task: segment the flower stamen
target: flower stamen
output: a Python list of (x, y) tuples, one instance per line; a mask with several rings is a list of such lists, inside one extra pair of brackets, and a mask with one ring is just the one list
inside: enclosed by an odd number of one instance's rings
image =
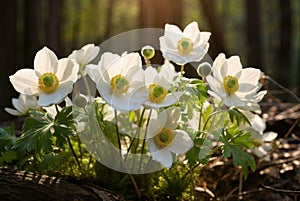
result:
[(172, 142), (174, 137), (171, 130), (167, 128), (163, 128), (160, 132), (155, 135), (154, 140), (154, 141), (158, 148), (162, 148), (166, 147)]
[(239, 86), (238, 79), (236, 77), (232, 76), (226, 76), (223, 80), (223, 84), (225, 92), (230, 96), (231, 95), (238, 90)]
[(59, 82), (59, 81), (56, 75), (52, 73), (44, 73), (45, 74), (41, 74), (43, 75), (39, 77), (38, 82), (39, 85), (38, 86), (40, 90), (48, 94), (53, 93), (58, 88)]
[(183, 38), (179, 40), (177, 44), (177, 48), (180, 54), (185, 55), (186, 55), (192, 52), (193, 50), (193, 41), (192, 43), (191, 39), (187, 38)]
[(125, 78), (127, 77), (125, 77), (120, 74), (119, 74), (115, 76), (111, 79), (110, 84), (113, 90), (115, 90), (120, 93), (126, 93), (128, 91), (129, 87), (129, 81)]
[(149, 96), (148, 96), (150, 100), (151, 101), (155, 103), (161, 103), (165, 98), (167, 94), (167, 90), (162, 86), (158, 84), (151, 84), (149, 87)]

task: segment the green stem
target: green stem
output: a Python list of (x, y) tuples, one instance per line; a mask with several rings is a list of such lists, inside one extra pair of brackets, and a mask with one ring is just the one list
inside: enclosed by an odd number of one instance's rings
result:
[(137, 136), (139, 135), (141, 127), (142, 127), (143, 119), (144, 114), (146, 109), (144, 108), (141, 115), (140, 115), (137, 129), (134, 137), (130, 144), (128, 149), (127, 150), (127, 154), (125, 158), (127, 158), (127, 156), (130, 151), (132, 147), (134, 142), (135, 142)]
[(142, 160), (142, 156), (144, 153), (144, 152), (146, 141), (147, 134), (149, 122), (150, 122), (150, 118), (152, 113), (152, 108), (149, 113), (146, 126), (144, 139), (143, 140), (141, 154), (139, 167), (139, 171), (141, 168)]
[(71, 149), (72, 153), (74, 156), (77, 164), (79, 168), (80, 170), (81, 168), (81, 166), (78, 158), (76, 154), (70, 139), (69, 136), (66, 136), (68, 143)]
[(206, 120), (203, 127), (203, 130), (206, 130), (207, 125), (210, 119), (214, 116), (220, 113), (222, 113), (228, 110), (218, 110), (220, 111), (216, 111), (209, 115), (209, 116)]
[(81, 70), (79, 71), (82, 78), (84, 82), (85, 88), (86, 88), (89, 99), (89, 103), (92, 103), (92, 96), (90, 88), (87, 80), (86, 75), (85, 76)]
[(181, 65), (181, 77), (183, 77), (184, 71), (184, 65)]
[(145, 133), (144, 140), (143, 138), (142, 150), (141, 155), (142, 153), (143, 155), (145, 146), (147, 134), (149, 122), (150, 122), (150, 118), (152, 113), (152, 108), (149, 113), (149, 115), (147, 121)]
[(117, 135), (118, 143), (118, 147), (120, 151), (120, 155), (121, 153), (121, 143), (119, 131), (118, 124), (117, 114), (117, 110), (114, 110), (115, 114), (115, 126)]
[(201, 128), (202, 114), (203, 112), (203, 103), (200, 108), (199, 114), (199, 116), (200, 114), (199, 119), (198, 129), (200, 132)]

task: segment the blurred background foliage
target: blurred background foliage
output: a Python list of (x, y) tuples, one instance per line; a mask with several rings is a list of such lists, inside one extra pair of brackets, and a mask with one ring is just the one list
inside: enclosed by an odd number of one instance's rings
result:
[(19, 96), (10, 84), (8, 76), (14, 73), (19, 69), (27, 67), (32, 68), (34, 56), (43, 46), (47, 46), (55, 52), (59, 58), (68, 56), (72, 50), (77, 49), (88, 43), (100, 44), (107, 39), (120, 33), (134, 29), (147, 27), (154, 28), (163, 28), (165, 23), (173, 23), (183, 28), (192, 21), (197, 21), (201, 31), (208, 31), (212, 32), (209, 55), (214, 59), (220, 52), (226, 53), (228, 57), (232, 55), (240, 55), (243, 66), (253, 66), (258, 68), (292, 90), (297, 91), (300, 84), (299, 77), (300, 32), (300, 0), (294, 0), (161, 0), (24, 0), (0, 0), (1, 13), (0, 22), (0, 66), (1, 70), (0, 79), (0, 90), (2, 98), (0, 100), (0, 121), (8, 120), (12, 118), (3, 111), (3, 107), (11, 106), (11, 98)]

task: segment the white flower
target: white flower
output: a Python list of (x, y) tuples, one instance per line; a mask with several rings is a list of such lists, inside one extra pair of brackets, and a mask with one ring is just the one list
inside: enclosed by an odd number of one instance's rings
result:
[(207, 77), (207, 81), (212, 91), (209, 90), (208, 93), (214, 97), (222, 101), (225, 105), (229, 107), (234, 106), (241, 107), (246, 106), (250, 99), (256, 97), (259, 84), (259, 80), (261, 72), (259, 69), (249, 68), (242, 69), (242, 65), (238, 56), (233, 56), (227, 59), (226, 59), (224, 54), (219, 54), (213, 63), (212, 71), (214, 76), (210, 75)]
[(93, 60), (98, 54), (100, 50), (100, 47), (96, 46), (93, 44), (88, 44), (82, 47), (82, 48), (78, 50), (74, 50), (68, 57), (69, 59), (73, 59), (79, 64), (81, 68), (83, 67)]
[(147, 134), (146, 138), (148, 139), (148, 145), (150, 153), (154, 160), (159, 162), (166, 167), (169, 168), (172, 166), (172, 153), (178, 154), (182, 154), (188, 151), (193, 145), (193, 141), (190, 137), (185, 131), (181, 130), (176, 130), (180, 120), (180, 109), (175, 107), (171, 107), (165, 110), (160, 113), (156, 119), (151, 119), (147, 130)]
[(183, 65), (190, 62), (195, 62), (199, 61), (204, 57), (208, 50), (209, 46), (208, 40), (209, 40), (211, 33), (207, 32), (200, 32), (197, 22), (193, 22), (186, 26), (183, 32), (175, 25), (166, 24), (165, 29), (164, 36), (159, 38), (160, 42), (160, 48), (163, 54), (163, 57), (180, 65)]
[(13, 105), (15, 109), (9, 108), (4, 108), (5, 111), (12, 115), (19, 116), (26, 115), (27, 112), (31, 109), (39, 109), (40, 107), (37, 103), (37, 97), (33, 96), (28, 96), (20, 93), (19, 98), (13, 98), (12, 101), (12, 105)]
[(268, 154), (272, 151), (273, 147), (272, 142), (277, 136), (278, 134), (274, 132), (264, 132), (265, 128), (266, 130), (266, 125), (265, 121), (258, 115), (247, 111), (243, 114), (247, 117), (251, 124), (251, 126), (247, 125), (245, 129), (250, 132), (251, 132), (251, 137), (253, 141), (255, 146), (250, 151), (260, 158), (262, 158), (266, 161), (270, 161), (270, 158)]
[(56, 104), (61, 102), (73, 89), (73, 85), (77, 80), (78, 64), (69, 59), (66, 58), (58, 60), (55, 54), (51, 50), (46, 47), (42, 48), (44, 49), (39, 50), (36, 54), (34, 61), (34, 69), (22, 69), (18, 71), (13, 75), (10, 76), (10, 80), (15, 89), (21, 94), (39, 96), (38, 105), (43, 106), (48, 106), (52, 104)]
[(144, 83), (144, 71), (142, 68), (142, 64), (141, 59), (138, 53), (133, 53), (125, 54), (121, 56), (107, 52), (102, 55), (101, 59), (97, 65), (93, 65), (91, 64), (87, 66), (86, 70), (91, 79), (95, 82), (98, 90), (101, 96), (109, 105), (115, 109), (122, 111), (127, 111), (136, 110), (140, 108), (147, 98), (147, 89)]
[(168, 76), (173, 75), (168, 73), (170, 71), (166, 65), (163, 65), (160, 72), (158, 74), (157, 69), (156, 69), (150, 66), (146, 68), (145, 73), (146, 77), (145, 78), (145, 82), (147, 86), (149, 91), (148, 94), (148, 98), (145, 103), (144, 103), (146, 107), (155, 108), (157, 108), (169, 106), (177, 102), (180, 98), (183, 93), (184, 92), (174, 92), (170, 93), (168, 92), (170, 88), (174, 78)]

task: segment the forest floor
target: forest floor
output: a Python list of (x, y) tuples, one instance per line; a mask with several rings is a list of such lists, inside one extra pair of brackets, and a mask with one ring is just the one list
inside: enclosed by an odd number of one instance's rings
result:
[(244, 180), (240, 170), (234, 168), (232, 161), (227, 161), (218, 157), (211, 161), (202, 171), (201, 180), (196, 189), (197, 195), (197, 200), (201, 201), (204, 200), (233, 200), (264, 201), (274, 200), (283, 201), (300, 201), (300, 104), (282, 103), (280, 101), (276, 103), (263, 103), (262, 106), (264, 116), (267, 123), (267, 131), (273, 131), (279, 134), (276, 139), (274, 151), (270, 155), (271, 161), (265, 161), (257, 158), (257, 168), (255, 172), (249, 174), (248, 178)]

